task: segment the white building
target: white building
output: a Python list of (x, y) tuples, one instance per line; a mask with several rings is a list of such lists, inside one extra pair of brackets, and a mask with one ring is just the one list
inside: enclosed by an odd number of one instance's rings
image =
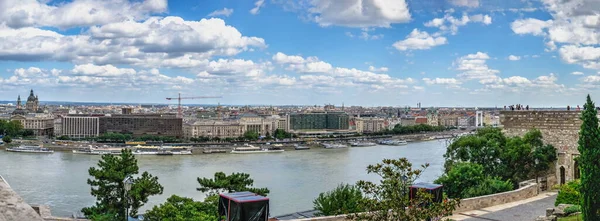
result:
[(23, 129), (29, 130), (33, 131), (35, 136), (41, 136), (45, 137), (50, 136), (53, 134), (54, 123), (54, 119), (50, 116), (45, 114), (29, 114), (25, 115), (14, 115), (9, 119), (19, 121), (23, 125)]
[(74, 138), (78, 139), (91, 137), (95, 137), (99, 136), (99, 117), (93, 116), (60, 116), (58, 119), (54, 121), (56, 127), (57, 123), (59, 129), (55, 131), (55, 136), (67, 136), (70, 138)]
[(210, 137), (229, 138), (235, 138), (243, 136), (245, 131), (243, 126), (237, 121), (231, 121), (209, 120), (197, 120), (199, 121), (187, 122), (183, 124), (183, 130), (184, 138)]
[(359, 133), (369, 133), (382, 131), (386, 129), (385, 124), (385, 119), (381, 118), (356, 118), (355, 121), (356, 127), (356, 131)]

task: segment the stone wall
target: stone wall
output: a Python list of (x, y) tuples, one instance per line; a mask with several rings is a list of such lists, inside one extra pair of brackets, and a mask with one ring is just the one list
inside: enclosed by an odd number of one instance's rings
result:
[(503, 204), (526, 199), (535, 196), (539, 194), (538, 185), (534, 183), (530, 183), (523, 187), (516, 190), (500, 193), (495, 194), (476, 197), (464, 199), (461, 200), (460, 207), (454, 212), (456, 213), (480, 209), (492, 206)]
[(555, 167), (557, 183), (568, 181), (577, 178), (575, 175), (575, 163), (574, 158), (579, 155), (577, 148), (578, 145), (579, 131), (581, 123), (580, 116), (580, 111), (501, 111), (500, 121), (503, 128), (503, 132), (509, 136), (521, 136), (531, 129), (536, 128), (542, 132), (544, 142), (552, 145), (557, 149), (558, 155), (558, 160)]

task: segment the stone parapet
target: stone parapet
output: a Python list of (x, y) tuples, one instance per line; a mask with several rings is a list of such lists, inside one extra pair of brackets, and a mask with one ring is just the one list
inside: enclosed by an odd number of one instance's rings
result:
[(517, 201), (522, 200), (536, 196), (539, 193), (538, 184), (534, 183), (528, 183), (528, 184), (516, 190), (500, 193), (470, 198), (462, 199), (460, 203), (460, 207), (455, 210), (455, 213), (463, 212), (467, 211), (480, 209), (484, 208)]

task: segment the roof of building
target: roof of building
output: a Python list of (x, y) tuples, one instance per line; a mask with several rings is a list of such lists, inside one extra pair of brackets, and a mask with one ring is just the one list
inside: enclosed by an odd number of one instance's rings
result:
[(274, 217), (275, 218), (276, 218), (279, 220), (288, 220), (299, 219), (316, 217), (316, 213), (320, 211), (317, 210), (307, 210), (309, 211), (294, 212), (296, 213), (287, 214)]

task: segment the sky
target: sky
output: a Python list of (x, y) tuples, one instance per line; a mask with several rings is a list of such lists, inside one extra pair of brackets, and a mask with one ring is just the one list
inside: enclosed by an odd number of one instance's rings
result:
[(124, 102), (139, 103), (175, 103), (164, 98), (178, 96), (218, 96), (222, 97), (197, 100), (184, 100), (183, 103), (226, 104), (314, 105), (413, 106), (420, 102), (422, 107), (443, 106), (499, 106), (515, 104), (559, 107), (584, 103), (586, 94), (591, 94), (592, 98), (600, 97), (600, 1), (592, 0), (220, 0), (0, 0), (0, 100), (15, 100), (18, 95), (26, 97), (32, 88), (42, 101)]

